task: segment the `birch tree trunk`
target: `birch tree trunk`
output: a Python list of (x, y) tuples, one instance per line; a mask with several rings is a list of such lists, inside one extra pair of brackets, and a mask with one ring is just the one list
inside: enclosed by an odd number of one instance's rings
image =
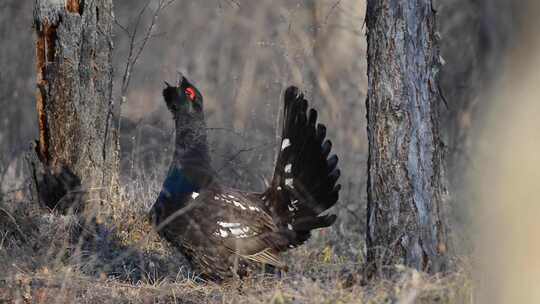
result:
[(68, 192), (85, 188), (85, 202), (100, 202), (111, 200), (118, 191), (118, 137), (112, 126), (113, 103), (112, 94), (112, 41), (113, 7), (112, 0), (81, 1), (77, 0), (35, 0), (34, 25), (36, 36), (36, 52), (37, 86), (36, 98), (39, 127), (39, 138), (36, 150), (43, 170), (40, 174), (42, 179), (38, 188), (41, 198), (47, 206), (56, 208), (60, 198)]
[(439, 108), (442, 103), (438, 83), (440, 63), (435, 17), (431, 0), (396, 1), (392, 0), (368, 0), (366, 17), (368, 48), (368, 94), (366, 103), (367, 109), (369, 152), (368, 166), (367, 247), (367, 257), (366, 274), (386, 277), (392, 274), (395, 264), (401, 264), (431, 273), (445, 269), (446, 229), (442, 219), (443, 197), (446, 192), (443, 165), (443, 146), (439, 136)]

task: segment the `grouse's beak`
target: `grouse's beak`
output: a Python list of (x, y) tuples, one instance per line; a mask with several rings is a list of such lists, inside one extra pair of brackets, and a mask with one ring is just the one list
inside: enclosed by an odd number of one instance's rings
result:
[(177, 72), (177, 83), (178, 87), (180, 87), (184, 81), (185, 79), (185, 78), (182, 72), (178, 71)]
[(164, 82), (166, 86), (166, 88), (171, 87), (173, 87), (166, 81), (164, 81)]

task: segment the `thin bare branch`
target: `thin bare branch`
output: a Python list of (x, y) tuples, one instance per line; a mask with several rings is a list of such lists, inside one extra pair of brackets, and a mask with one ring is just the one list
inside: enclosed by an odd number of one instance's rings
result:
[(230, 166), (233, 161), (238, 158), (241, 154), (264, 148), (265, 148), (274, 144), (274, 142), (270, 142), (258, 146), (246, 148), (239, 149), (239, 150), (226, 160), (224, 165), (215, 172), (219, 173), (220, 172), (228, 166)]
[(121, 104), (125, 101), (129, 87), (133, 70), (148, 42), (151, 39), (158, 35), (152, 33), (157, 24), (158, 18), (163, 9), (173, 4), (176, 0), (159, 0), (158, 6), (154, 11), (149, 25), (145, 31), (142, 39), (136, 41), (142, 20), (152, 0), (148, 0), (138, 13), (135, 23), (133, 31), (131, 32), (117, 20), (115, 22), (120, 29), (130, 37), (129, 48), (121, 84)]

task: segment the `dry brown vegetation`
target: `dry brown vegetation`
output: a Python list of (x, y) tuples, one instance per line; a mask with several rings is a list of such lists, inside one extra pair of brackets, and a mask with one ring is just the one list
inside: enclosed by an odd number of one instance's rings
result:
[(19, 194), (0, 204), (0, 229), (2, 233), (0, 243), (0, 260), (4, 261), (0, 267), (0, 301), (30, 303), (244, 303), (468, 303), (474, 294), (467, 261), (459, 261), (457, 270), (446, 275), (431, 277), (410, 269), (401, 268), (396, 281), (376, 282), (361, 286), (360, 268), (363, 260), (362, 255), (355, 257), (338, 252), (334, 246), (329, 245), (330, 232), (318, 232), (310, 243), (289, 253), (287, 259), (292, 267), (289, 272), (276, 276), (263, 275), (243, 281), (232, 281), (220, 286), (210, 282), (205, 282), (189, 271), (181, 256), (158, 239), (148, 223), (144, 206), (145, 202), (130, 200), (120, 203), (109, 219), (99, 223), (92, 221), (88, 222), (75, 215), (62, 215), (51, 213)]

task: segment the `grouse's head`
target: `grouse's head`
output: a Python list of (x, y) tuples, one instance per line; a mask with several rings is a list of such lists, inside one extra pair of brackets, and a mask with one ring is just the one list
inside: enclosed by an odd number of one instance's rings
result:
[(175, 115), (187, 114), (202, 113), (203, 109), (203, 98), (199, 90), (188, 81), (185, 77), (181, 76), (177, 86), (172, 86), (165, 81), (166, 87), (163, 91), (163, 96), (169, 110)]

